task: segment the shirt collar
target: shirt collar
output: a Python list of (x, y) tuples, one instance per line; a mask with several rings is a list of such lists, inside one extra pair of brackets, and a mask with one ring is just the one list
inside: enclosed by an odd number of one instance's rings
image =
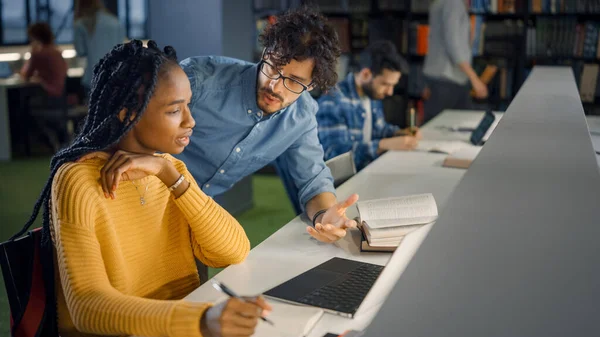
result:
[(356, 89), (356, 85), (355, 80), (354, 73), (350, 72), (346, 77), (344, 81), (344, 85), (347, 87), (348, 95), (351, 99), (356, 100), (360, 100), (360, 97)]
[(242, 102), (244, 109), (244, 114), (256, 121), (261, 119), (263, 114), (257, 105), (256, 98), (256, 89), (258, 69), (258, 64), (254, 64), (254, 65), (247, 69), (242, 73)]

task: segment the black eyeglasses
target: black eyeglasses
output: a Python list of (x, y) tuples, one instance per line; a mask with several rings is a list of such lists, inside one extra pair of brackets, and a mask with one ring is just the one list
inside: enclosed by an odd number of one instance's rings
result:
[(300, 94), (305, 91), (309, 89), (310, 83), (308, 86), (292, 78), (282, 75), (280, 71), (276, 67), (272, 65), (263, 58), (259, 65), (261, 72), (271, 80), (276, 80), (280, 78), (283, 80), (284, 87), (290, 91), (296, 94)]

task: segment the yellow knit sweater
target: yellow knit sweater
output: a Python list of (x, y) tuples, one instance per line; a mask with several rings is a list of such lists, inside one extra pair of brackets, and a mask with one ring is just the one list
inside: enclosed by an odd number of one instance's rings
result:
[[(57, 269), (57, 293), (59, 328), (62, 337), (101, 335), (188, 336), (201, 336), (200, 319), (210, 304), (189, 302), (181, 299), (200, 285), (194, 255), (208, 266), (219, 267), (242, 262), (249, 252), (249, 241), (243, 229), (235, 219), (201, 191), (182, 162), (169, 155), (164, 155), (191, 183), (187, 191), (176, 200), (158, 178), (151, 176), (135, 181), (138, 190), (132, 182), (121, 182), (117, 190), (115, 200), (105, 198), (98, 180), (104, 161), (97, 159), (63, 165), (53, 179), (51, 210)], [(145, 205), (140, 205), (140, 193), (146, 199)]]

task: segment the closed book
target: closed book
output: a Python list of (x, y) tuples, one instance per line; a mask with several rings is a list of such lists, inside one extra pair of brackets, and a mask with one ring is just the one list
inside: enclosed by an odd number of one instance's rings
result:
[(444, 161), (442, 165), (444, 167), (458, 168), (467, 169), (480, 152), (481, 147), (473, 147), (469, 148), (465, 148), (447, 156)]
[(394, 252), (398, 245), (394, 246), (378, 246), (380, 247), (371, 246), (366, 238), (366, 236), (363, 230), (362, 226), (358, 226), (361, 231), (361, 238), (360, 247), (359, 247), (361, 252)]

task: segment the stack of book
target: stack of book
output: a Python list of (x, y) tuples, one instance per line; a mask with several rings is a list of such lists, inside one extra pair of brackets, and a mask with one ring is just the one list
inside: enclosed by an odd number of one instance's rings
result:
[(363, 234), (363, 239), (361, 243), (361, 251), (392, 251), (399, 246), (404, 237), (411, 232), (435, 221), (438, 216), (437, 206), (434, 198), (432, 194), (428, 193), (408, 196), (360, 201), (357, 204), (361, 224), (360, 228)]

